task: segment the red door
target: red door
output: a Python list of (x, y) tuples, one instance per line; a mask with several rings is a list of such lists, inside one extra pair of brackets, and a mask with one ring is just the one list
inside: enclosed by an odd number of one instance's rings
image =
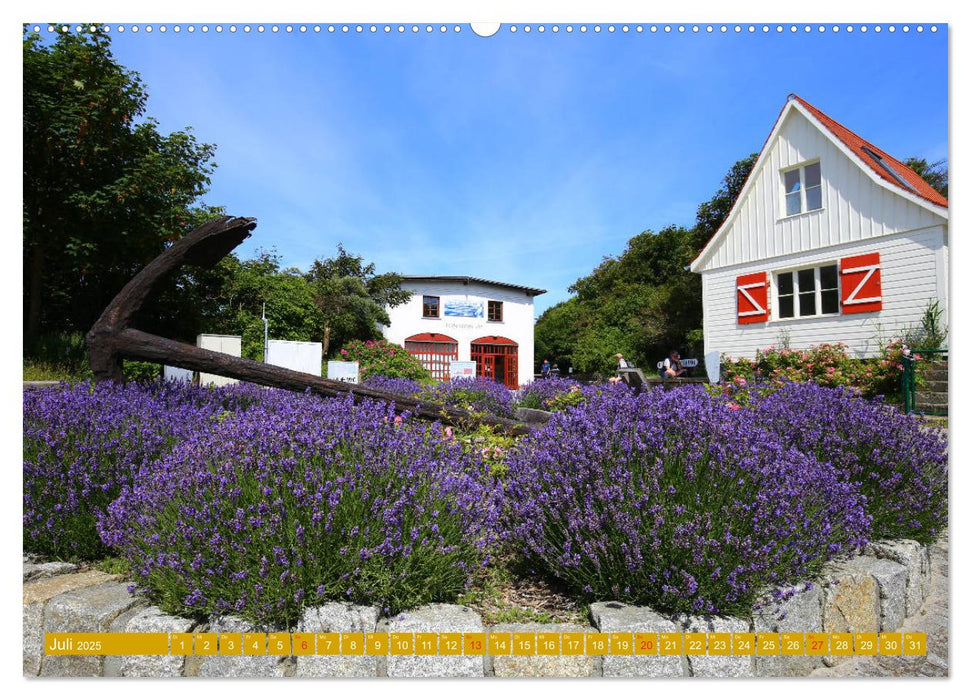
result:
[(477, 376), (484, 377), (500, 383), (511, 389), (518, 389), (518, 344), (511, 340), (500, 336), (487, 336), (471, 341), (471, 359), (476, 362), (476, 370)]
[(481, 359), (482, 371), (480, 376), (490, 379), (494, 379), (495, 375), (495, 356), (491, 355), (484, 355)]

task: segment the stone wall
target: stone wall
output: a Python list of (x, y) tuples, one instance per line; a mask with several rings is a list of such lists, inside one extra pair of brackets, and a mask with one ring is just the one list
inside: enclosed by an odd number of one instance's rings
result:
[[(159, 656), (43, 656), (42, 647), (44, 632), (264, 632), (237, 618), (223, 617), (202, 623), (168, 615), (129, 593), (127, 585), (119, 577), (92, 571), (78, 571), (71, 563), (38, 563), (25, 556), (23, 598), (23, 671), (25, 676), (236, 677), (664, 677), (764, 677), (822, 675), (885, 675), (880, 665), (863, 666), (856, 656), (801, 656), (717, 655), (684, 649), (676, 656), (564, 655), (424, 655)], [(664, 616), (648, 608), (607, 601), (590, 606), (591, 626), (531, 624), (485, 626), (477, 613), (463, 606), (435, 604), (386, 620), (377, 608), (335, 603), (307, 610), (298, 626), (300, 633), (502, 632), (537, 645), (545, 634), (580, 633), (787, 633), (882, 632), (913, 629), (928, 634), (928, 656), (887, 662), (895, 675), (947, 675), (947, 537), (929, 548), (912, 541), (871, 542), (862, 555), (830, 565), (820, 580), (785, 590), (766, 592), (749, 618)], [(927, 617), (930, 602), (945, 609)]]

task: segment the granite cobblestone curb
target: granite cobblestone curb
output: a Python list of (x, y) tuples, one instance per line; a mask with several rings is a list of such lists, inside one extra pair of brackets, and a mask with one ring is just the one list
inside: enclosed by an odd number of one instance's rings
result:
[[(388, 633), (403, 632), (461, 632), (480, 633), (486, 631), (479, 615), (470, 609), (461, 605), (433, 604), (394, 617), (387, 621)], [(483, 677), (485, 673), (484, 656), (394, 656), (387, 656), (387, 677), (398, 678)]]
[[(602, 675), (602, 657), (589, 655), (543, 655), (538, 653), (534, 655), (509, 655), (486, 657), (486, 675), (504, 678), (543, 677), (589, 677)], [(568, 624), (514, 623), (490, 626), (488, 632), (507, 632), (520, 635), (533, 635), (536, 649), (536, 635), (544, 633), (593, 633), (599, 631), (592, 627)]]
[(43, 653), (44, 632), (48, 631), (45, 619), (45, 605), (52, 599), (66, 592), (116, 580), (118, 577), (95, 571), (72, 573), (42, 579), (25, 583), (23, 587), (23, 675), (34, 676), (40, 674), (45, 657)]
[[(144, 606), (144, 602), (128, 593), (128, 584), (111, 581), (62, 593), (50, 599), (44, 609), (44, 632), (109, 632), (111, 624), (119, 616), (137, 607)], [(44, 656), (41, 668), (41, 676), (71, 677), (104, 676), (104, 656), (66, 656)]]
[[(622, 632), (643, 633), (682, 632), (679, 624), (647, 607), (630, 606), (617, 602), (601, 602), (590, 605), (590, 617), (593, 624), (600, 632)], [(688, 663), (684, 656), (612, 656), (603, 657), (603, 676), (624, 678), (641, 677), (664, 678), (688, 676)]]
[[(331, 603), (305, 610), (298, 624), (298, 631), (314, 634), (332, 632), (360, 633), (367, 634), (375, 631), (378, 622), (379, 608), (371, 606), (361, 606), (344, 603)], [(308, 678), (341, 677), (375, 677), (378, 673), (379, 659), (374, 656), (350, 656), (341, 655), (327, 656), (296, 656), (296, 676)]]
[[(705, 655), (685, 655), (688, 675), (695, 677), (720, 678), (746, 678), (755, 676), (755, 655), (717, 655), (712, 653), (712, 649), (708, 648)], [(678, 619), (684, 633), (751, 633), (751, 622), (739, 618), (708, 616), (685, 616)], [(711, 644), (710, 636), (706, 641)]]
[[(192, 656), (187, 659), (186, 674), (214, 678), (255, 678), (284, 677), (289, 669), (290, 656), (252, 655), (243, 655), (240, 648), (240, 655), (222, 655)], [(200, 627), (199, 631), (215, 633), (228, 633), (243, 634), (253, 632), (267, 632), (271, 630), (260, 628), (235, 616), (226, 616), (211, 619), (209, 623)]]
[[(823, 629), (822, 611), (823, 601), (823, 590), (819, 585), (802, 584), (790, 589), (778, 589), (765, 594), (759, 601), (753, 615), (754, 633), (821, 633)], [(823, 663), (820, 656), (755, 656), (755, 672), (758, 677), (798, 677), (807, 675)]]
[(693, 655), (620, 656), (514, 655), (493, 657), (465, 655), (357, 656), (43, 656), (44, 632), (266, 632), (236, 617), (214, 618), (205, 623), (166, 614), (128, 591), (129, 585), (115, 576), (58, 562), (43, 563), (24, 556), (23, 612), (23, 672), (25, 676), (66, 677), (99, 676), (161, 677), (193, 676), (214, 677), (484, 677), (763, 677), (821, 675), (947, 675), (948, 620), (947, 533), (929, 547), (907, 540), (870, 543), (862, 555), (828, 565), (820, 581), (764, 593), (749, 619), (699, 616), (665, 616), (651, 609), (606, 601), (590, 605), (590, 626), (555, 624), (510, 624), (486, 626), (475, 611), (460, 605), (434, 604), (383, 619), (377, 607), (333, 603), (306, 610), (295, 630), (308, 633), (335, 632), (505, 632), (527, 634), (576, 632), (631, 633), (845, 632), (920, 631), (928, 634), (928, 656), (921, 658)]

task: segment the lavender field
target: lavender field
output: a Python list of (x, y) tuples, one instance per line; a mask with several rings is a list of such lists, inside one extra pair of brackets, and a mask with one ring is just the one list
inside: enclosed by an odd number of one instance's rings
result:
[(255, 622), (290, 626), (305, 608), (330, 600), (376, 604), (393, 613), (431, 602), (453, 602), (495, 568), (514, 561), (582, 601), (616, 599), (669, 612), (735, 613), (749, 608), (762, 589), (805, 581), (833, 558), (854, 553), (871, 539), (908, 538), (928, 542), (947, 525), (947, 442), (943, 433), (878, 401), (811, 384), (783, 384), (770, 390), (737, 387), (727, 392), (696, 386), (634, 395), (621, 385), (581, 386), (568, 380), (539, 381), (516, 394), (485, 380), (426, 387), (408, 380), (370, 379), (369, 385), (508, 417), (518, 405), (556, 411), (547, 426), (518, 441), (478, 431), (474, 434), (397, 414), (388, 403), (327, 399), (249, 386), (214, 390), (170, 384), (78, 385), (24, 393), (24, 551), (85, 562), (109, 556), (123, 559), (142, 592), (165, 611), (196, 616), (232, 612)]

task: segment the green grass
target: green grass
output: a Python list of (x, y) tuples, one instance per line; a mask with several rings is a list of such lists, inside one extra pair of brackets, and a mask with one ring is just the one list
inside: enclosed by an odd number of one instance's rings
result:
[(585, 624), (588, 613), (588, 606), (578, 606), (574, 603), (564, 605), (564, 598), (552, 592), (546, 603), (536, 606), (523, 605), (516, 601), (527, 591), (535, 592), (537, 580), (527, 574), (522, 564), (511, 557), (506, 557), (489, 567), (481, 580), (458, 599), (457, 603), (473, 609), (481, 616), (485, 624), (533, 623), (538, 624), (564, 623)]
[(87, 378), (85, 373), (66, 366), (52, 364), (25, 358), (23, 362), (23, 381), (82, 381)]
[(131, 573), (131, 569), (127, 561), (121, 558), (109, 556), (92, 563), (93, 568), (99, 571), (110, 574), (117, 574), (127, 578)]

